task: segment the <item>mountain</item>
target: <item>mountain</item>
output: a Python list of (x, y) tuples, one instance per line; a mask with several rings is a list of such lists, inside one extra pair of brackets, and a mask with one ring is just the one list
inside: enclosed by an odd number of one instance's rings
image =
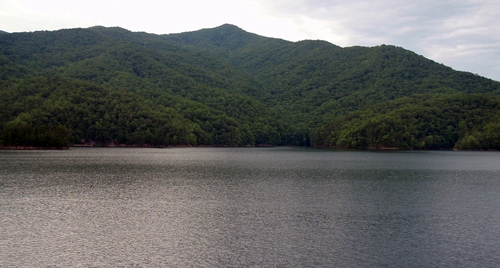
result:
[(0, 143), (4, 145), (57, 146), (76, 144), (160, 146), (190, 145), (243, 146), (252, 145), (305, 145), (350, 148), (459, 149), (500, 149), (500, 98), (500, 83), (471, 73), (459, 72), (402, 48), (388, 45), (373, 47), (340, 47), (318, 39), (292, 42), (249, 33), (233, 25), (226, 24), (215, 28), (177, 34), (157, 35), (130, 31), (120, 28), (97, 27), (26, 33), (0, 34)]

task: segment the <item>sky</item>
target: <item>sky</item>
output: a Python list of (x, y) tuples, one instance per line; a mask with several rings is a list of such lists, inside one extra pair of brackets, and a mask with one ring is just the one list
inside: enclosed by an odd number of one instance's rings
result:
[(11, 32), (20, 32), (97, 26), (117, 26), (133, 31), (161, 34), (177, 33), (215, 27), (228, 23), (233, 24), (247, 31), (261, 35), (295, 41), (307, 39), (324, 40), (343, 47), (356, 46), (373, 46), (387, 44), (399, 46), (460, 71), (466, 71), (500, 81), (500, 0), (281, 0), (162, 0), (84, 0), (0, 0), (0, 30)]

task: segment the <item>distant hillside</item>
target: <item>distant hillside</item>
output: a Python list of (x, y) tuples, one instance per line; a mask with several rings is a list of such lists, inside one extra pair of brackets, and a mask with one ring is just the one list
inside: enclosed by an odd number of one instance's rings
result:
[(216, 28), (178, 34), (158, 35), (131, 32), (121, 28), (97, 27), (28, 33), (0, 34), (0, 145), (58, 146), (73, 144), (161, 146), (188, 145), (242, 146), (253, 145), (305, 145), (352, 148), (372, 148), (393, 147), (409, 149), (500, 149), (499, 135), (500, 117), (500, 83), (469, 73), (456, 71), (402, 48), (386, 45), (374, 47), (354, 47), (342, 48), (324, 41), (306, 41), (294, 42), (260, 36), (227, 24)]

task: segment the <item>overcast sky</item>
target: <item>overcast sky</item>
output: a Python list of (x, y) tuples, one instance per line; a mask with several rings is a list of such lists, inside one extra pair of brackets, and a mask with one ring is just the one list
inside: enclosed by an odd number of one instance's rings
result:
[(176, 33), (214, 27), (227, 23), (234, 24), (247, 31), (261, 35), (295, 41), (306, 39), (320, 39), (345, 47), (354, 45), (371, 46), (382, 44), (390, 44), (400, 46), (458, 70), (471, 72), (500, 81), (500, 0), (492, 0), (329, 0), (180, 0), (176, 1), (142, 0), (137, 1), (123, 0), (0, 0), (0, 29), (9, 32), (18, 32), (96, 26), (119, 26), (130, 30), (161, 34)]

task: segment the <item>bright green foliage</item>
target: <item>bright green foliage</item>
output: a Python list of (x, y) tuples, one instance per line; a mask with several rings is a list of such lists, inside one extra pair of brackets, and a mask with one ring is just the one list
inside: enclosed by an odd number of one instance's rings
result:
[(251, 34), (231, 25), (224, 25), (217, 28), (162, 36), (132, 32), (119, 28), (96, 27), (45, 32), (0, 34), (0, 143), (4, 145), (62, 146), (69, 144), (92, 143), (105, 146), (115, 144), (163, 146), (180, 145), (304, 145), (358, 148), (392, 147), (410, 149), (499, 149), (500, 83), (470, 73), (458, 72), (404, 49), (392, 46), (342, 48), (323, 41), (290, 42)]
[(495, 150), (500, 150), (500, 116), (498, 116), (490, 120), (487, 124), (482, 127), (467, 133), (459, 139), (455, 146), (456, 149), (472, 149)]
[[(471, 148), (461, 144), (476, 144), (467, 142), (467, 137), (473, 143), (473, 138), (469, 133), (484, 129), (494, 129), (491, 115), (500, 115), (500, 97), (486, 97), (482, 95), (469, 95), (463, 94), (441, 95), (417, 95), (383, 103), (376, 105), (369, 109), (360, 110), (343, 117), (339, 117), (334, 121), (317, 129), (313, 134), (315, 138), (313, 144), (317, 146), (368, 148), (393, 148), (416, 149), (430, 149)], [(478, 142), (474, 148), (480, 148)], [(463, 136), (466, 140), (459, 141)], [(495, 140), (494, 136), (488, 140)]]

